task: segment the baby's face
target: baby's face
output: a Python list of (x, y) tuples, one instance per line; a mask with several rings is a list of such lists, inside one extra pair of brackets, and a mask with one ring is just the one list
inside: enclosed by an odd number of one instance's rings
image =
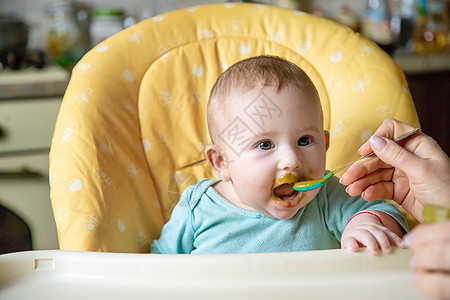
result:
[(294, 182), (321, 178), (325, 173), (325, 155), (328, 144), (328, 132), (324, 132), (322, 123), (320, 103), (318, 99), (309, 99), (318, 96), (314, 93), (305, 93), (296, 89), (283, 89), (278, 92), (272, 87), (252, 90), (240, 98), (239, 104), (230, 109), (230, 121), (220, 133), (218, 143), (221, 147), (227, 162), (226, 167), (230, 180), (222, 184), (228, 189), (223, 196), (236, 205), (246, 209), (255, 210), (267, 216), (280, 219), (288, 219), (294, 216), (297, 212), (317, 195), (319, 189), (306, 192), (298, 192), (293, 189)]

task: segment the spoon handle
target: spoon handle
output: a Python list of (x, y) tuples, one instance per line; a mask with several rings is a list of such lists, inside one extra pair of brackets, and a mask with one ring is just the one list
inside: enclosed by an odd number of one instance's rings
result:
[[(409, 137), (410, 136), (414, 134), (420, 130), (420, 127), (417, 127), (410, 131), (402, 135), (401, 135), (394, 140), (396, 142), (398, 142)], [(371, 156), (374, 155), (374, 152), (372, 152), (368, 154), (359, 158), (356, 160), (340, 168), (336, 169), (333, 173), (334, 174), (341, 171), (346, 168), (350, 166), (354, 163), (358, 161)]]

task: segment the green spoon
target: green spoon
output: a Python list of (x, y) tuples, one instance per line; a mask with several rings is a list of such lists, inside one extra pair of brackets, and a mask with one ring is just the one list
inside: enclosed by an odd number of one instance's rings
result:
[[(322, 178), (321, 179), (305, 181), (295, 183), (293, 188), (298, 191), (307, 191), (315, 189), (321, 187), (325, 183), (335, 174), (341, 171), (358, 161), (371, 156), (375, 153), (373, 152), (369, 154), (359, 158), (356, 160), (342, 167), (330, 172)], [(420, 130), (420, 127), (418, 127), (409, 132), (398, 137), (395, 141), (396, 142), (400, 141), (414, 134)]]

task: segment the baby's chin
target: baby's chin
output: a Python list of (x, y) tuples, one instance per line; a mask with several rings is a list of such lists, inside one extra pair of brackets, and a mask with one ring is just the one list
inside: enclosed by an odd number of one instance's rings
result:
[[(286, 200), (282, 201), (283, 202), (278, 201), (278, 204), (276, 199), (272, 198), (274, 204), (271, 213), (271, 218), (284, 219), (289, 219), (295, 216), (300, 210), (306, 206), (312, 201), (314, 200), (317, 194), (319, 189), (313, 191), (303, 192), (296, 202), (298, 204), (294, 205), (290, 204), (286, 205)], [(293, 203), (291, 199), (288, 203)]]
[(283, 209), (289, 209), (298, 208), (300, 201), (301, 203), (302, 198), (297, 195), (294, 199), (294, 197), (291, 197), (291, 199), (285, 198), (274, 198), (273, 200), (277, 206)]
[(288, 210), (281, 211), (279, 210), (271, 212), (271, 213), (270, 217), (282, 220), (286, 220), (290, 219), (296, 215), (301, 208), (300, 206), (299, 208), (295, 210), (291, 210), (287, 211)]
[(266, 212), (259, 212), (269, 217), (274, 218), (282, 220), (286, 220), (289, 219), (293, 217), (297, 214), (299, 210), (305, 206), (306, 205), (302, 203), (288, 207), (283, 207), (279, 205), (274, 201), (273, 200), (272, 205), (272, 206), (268, 208)]

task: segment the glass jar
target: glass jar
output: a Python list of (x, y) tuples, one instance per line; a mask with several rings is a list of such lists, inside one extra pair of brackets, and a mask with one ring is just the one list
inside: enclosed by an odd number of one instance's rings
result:
[(394, 37), (392, 31), (391, 25), (391, 21), (390, 8), (387, 0), (367, 0), (367, 7), (363, 18), (361, 31), (364, 36), (367, 37), (375, 42), (384, 50), (389, 54), (393, 53), (394, 45)]
[(73, 1), (60, 1), (58, 2), (53, 2), (48, 4), (46, 10), (48, 18), (47, 45), (47, 51), (51, 58), (58, 64), (70, 70), (71, 70), (78, 60), (89, 50), (88, 33), (82, 30), (77, 17), (79, 13), (79, 10)]
[(397, 42), (397, 48), (396, 53), (403, 54), (413, 54), (415, 49), (414, 32), (416, 27), (417, 21), (417, 13), (416, 0), (401, 0), (400, 17), (400, 29), (399, 36)]
[(415, 36), (416, 42), (416, 48), (415, 46), (416, 53), (421, 54), (444, 52), (447, 46), (448, 22), (448, 17), (444, 0), (431, 0), (427, 1), (423, 0), (419, 2), (419, 18)]
[(91, 43), (91, 47), (96, 45), (107, 38), (121, 31), (124, 27), (124, 13), (122, 10), (114, 8), (95, 8), (92, 13), (92, 19), (90, 27)]

